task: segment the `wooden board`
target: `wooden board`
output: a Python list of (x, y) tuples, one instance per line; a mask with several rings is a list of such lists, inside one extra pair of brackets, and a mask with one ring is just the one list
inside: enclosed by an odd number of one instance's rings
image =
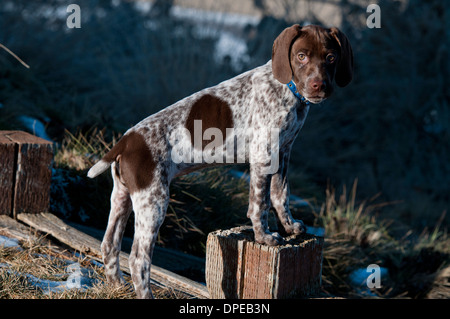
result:
[(67, 253), (66, 249), (61, 248), (61, 247), (56, 245), (50, 240), (44, 236), (42, 236), (38, 231), (27, 225), (25, 225), (16, 220), (11, 217), (4, 215), (0, 215), (0, 234), (12, 238), (14, 238), (22, 242), (30, 242), (34, 245), (42, 245), (60, 255), (65, 256)]
[[(6, 172), (5, 177), (2, 177), (0, 189), (5, 196), (5, 203), (0, 206), (1, 213), (15, 216), (21, 212), (34, 213), (48, 211), (50, 200), (51, 168), (53, 157), (53, 144), (50, 142), (25, 132), (19, 131), (0, 131), (0, 149), (1, 153), (0, 168)], [(11, 178), (11, 170), (14, 177)]]
[[(152, 264), (182, 275), (183, 276), (190, 277), (182, 273), (188, 273), (195, 276), (200, 281), (204, 281), (205, 258), (198, 257), (165, 247), (161, 247), (155, 244), (152, 260)], [(101, 241), (103, 238), (105, 231), (88, 226), (66, 221), (66, 223), (76, 229)], [(132, 246), (133, 238), (124, 236), (122, 240), (121, 249), (126, 253), (130, 253)]]
[(254, 299), (274, 299), (310, 296), (319, 292), (321, 284), (323, 238), (307, 234), (287, 238), (287, 243), (279, 246), (272, 246), (262, 245), (254, 242), (254, 235), (250, 226), (233, 228), (229, 230), (219, 230), (208, 235), (206, 258), (206, 282), (211, 298)]
[[(68, 225), (54, 215), (49, 213), (31, 214), (22, 213), (17, 215), (17, 219), (29, 225), (38, 230), (49, 234), (58, 240), (67, 245), (96, 260), (101, 261), (101, 242), (94, 238)], [(151, 270), (151, 279), (157, 284), (177, 290), (197, 298), (209, 298), (209, 294), (206, 287), (196, 282), (159, 267), (152, 265)], [(129, 255), (121, 251), (119, 259), (121, 270), (127, 273), (130, 273), (128, 262)]]
[(31, 228), (26, 226), (22, 224), (10, 217), (5, 215), (0, 215), (0, 235), (3, 235), (23, 241), (36, 240), (36, 236), (32, 233)]

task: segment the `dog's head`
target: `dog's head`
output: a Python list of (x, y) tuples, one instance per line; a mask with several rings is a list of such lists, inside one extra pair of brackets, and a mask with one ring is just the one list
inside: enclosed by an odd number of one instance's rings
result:
[(338, 86), (343, 87), (350, 83), (353, 73), (353, 54), (352, 49), (347, 37), (339, 30), (336, 28), (327, 29), (319, 26), (311, 25), (301, 27), (297, 24), (285, 29), (274, 41), (272, 52), (272, 69), (274, 77), (283, 84), (286, 84), (293, 80), (300, 94), (304, 96), (307, 100), (313, 103), (319, 103), (329, 97), (333, 91), (332, 82), (334, 78)]

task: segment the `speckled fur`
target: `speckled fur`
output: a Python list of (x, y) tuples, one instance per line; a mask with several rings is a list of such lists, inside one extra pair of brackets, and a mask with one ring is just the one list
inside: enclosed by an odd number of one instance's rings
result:
[[(89, 171), (88, 176), (94, 177), (104, 171), (110, 164), (114, 183), (111, 199), (111, 210), (107, 228), (102, 245), (103, 257), (107, 279), (115, 284), (121, 281), (118, 258), (120, 245), (126, 222), (133, 208), (135, 215), (135, 232), (133, 245), (129, 261), (132, 278), (138, 298), (149, 298), (153, 296), (150, 287), (150, 271), (152, 254), (159, 228), (164, 220), (169, 200), (169, 186), (172, 179), (208, 165), (204, 160), (196, 163), (175, 162), (171, 156), (176, 145), (192, 146), (191, 140), (175, 133), (184, 129), (191, 110), (202, 97), (208, 96), (208, 100), (220, 99), (220, 107), (227, 108), (227, 114), (233, 114), (227, 123), (231, 123), (239, 139), (246, 133), (247, 147), (239, 154), (233, 153), (235, 162), (239, 156), (250, 163), (250, 184), (248, 216), (252, 221), (256, 242), (269, 245), (279, 245), (284, 239), (277, 233), (271, 233), (268, 228), (268, 212), (272, 205), (276, 211), (282, 234), (299, 234), (305, 230), (303, 223), (298, 220), (294, 220), (289, 210), (289, 188), (287, 178), (289, 157), (292, 145), (307, 116), (310, 107), (295, 97), (286, 85), (274, 77), (271, 60), (265, 64), (219, 84), (196, 93), (146, 118), (126, 132), (121, 141), (98, 163)], [(264, 151), (270, 149), (270, 141), (261, 137), (260, 132), (272, 128), (279, 129), (278, 157), (279, 161), (275, 171), (268, 172), (269, 161), (262, 160)], [(202, 150), (192, 148), (191, 160), (201, 154)], [(221, 148), (226, 151), (227, 143), (223, 142)], [(142, 167), (151, 172), (142, 172)], [(305, 86), (309, 83), (296, 83)]]

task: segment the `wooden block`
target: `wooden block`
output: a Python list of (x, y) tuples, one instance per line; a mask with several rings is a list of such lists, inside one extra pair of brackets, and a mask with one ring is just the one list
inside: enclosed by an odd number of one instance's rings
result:
[(16, 165), (15, 160), (16, 156), (15, 151), (15, 143), (6, 137), (0, 134), (0, 215), (8, 215), (12, 212), (13, 190), (15, 167)]
[(1, 197), (10, 199), (0, 206), (2, 214), (8, 214), (12, 213), (14, 217), (20, 212), (37, 213), (48, 211), (49, 207), (50, 199), (51, 167), (53, 159), (53, 146), (51, 142), (45, 140), (25, 132), (17, 131), (0, 131), (0, 145), (1, 155), (0, 164), (1, 170), (7, 172), (1, 180), (2, 184), (1, 189), (2, 193), (7, 195)]
[(245, 226), (213, 232), (208, 235), (206, 253), (206, 282), (211, 298), (216, 299), (230, 298), (235, 299), (277, 299), (310, 296), (319, 292), (321, 285), (323, 238), (305, 234), (286, 238), (286, 244), (274, 247), (255, 243), (252, 227)]

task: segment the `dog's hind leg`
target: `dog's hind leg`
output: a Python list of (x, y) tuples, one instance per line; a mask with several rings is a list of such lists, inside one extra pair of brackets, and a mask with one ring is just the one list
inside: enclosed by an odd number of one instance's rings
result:
[(111, 196), (111, 208), (107, 227), (101, 246), (103, 261), (105, 268), (105, 272), (108, 282), (115, 283), (113, 284), (123, 283), (124, 281), (120, 272), (119, 259), (119, 254), (121, 250), (121, 244), (124, 231), (129, 217), (132, 210), (132, 205), (130, 195), (126, 187), (121, 183), (117, 165), (117, 163), (112, 163), (111, 170), (114, 184)]
[(169, 187), (167, 183), (156, 180), (147, 188), (131, 195), (135, 214), (135, 231), (133, 244), (129, 259), (130, 270), (137, 298), (142, 299), (153, 298), (150, 283), (150, 271), (154, 246), (157, 239), (159, 229), (164, 220), (169, 201)]

